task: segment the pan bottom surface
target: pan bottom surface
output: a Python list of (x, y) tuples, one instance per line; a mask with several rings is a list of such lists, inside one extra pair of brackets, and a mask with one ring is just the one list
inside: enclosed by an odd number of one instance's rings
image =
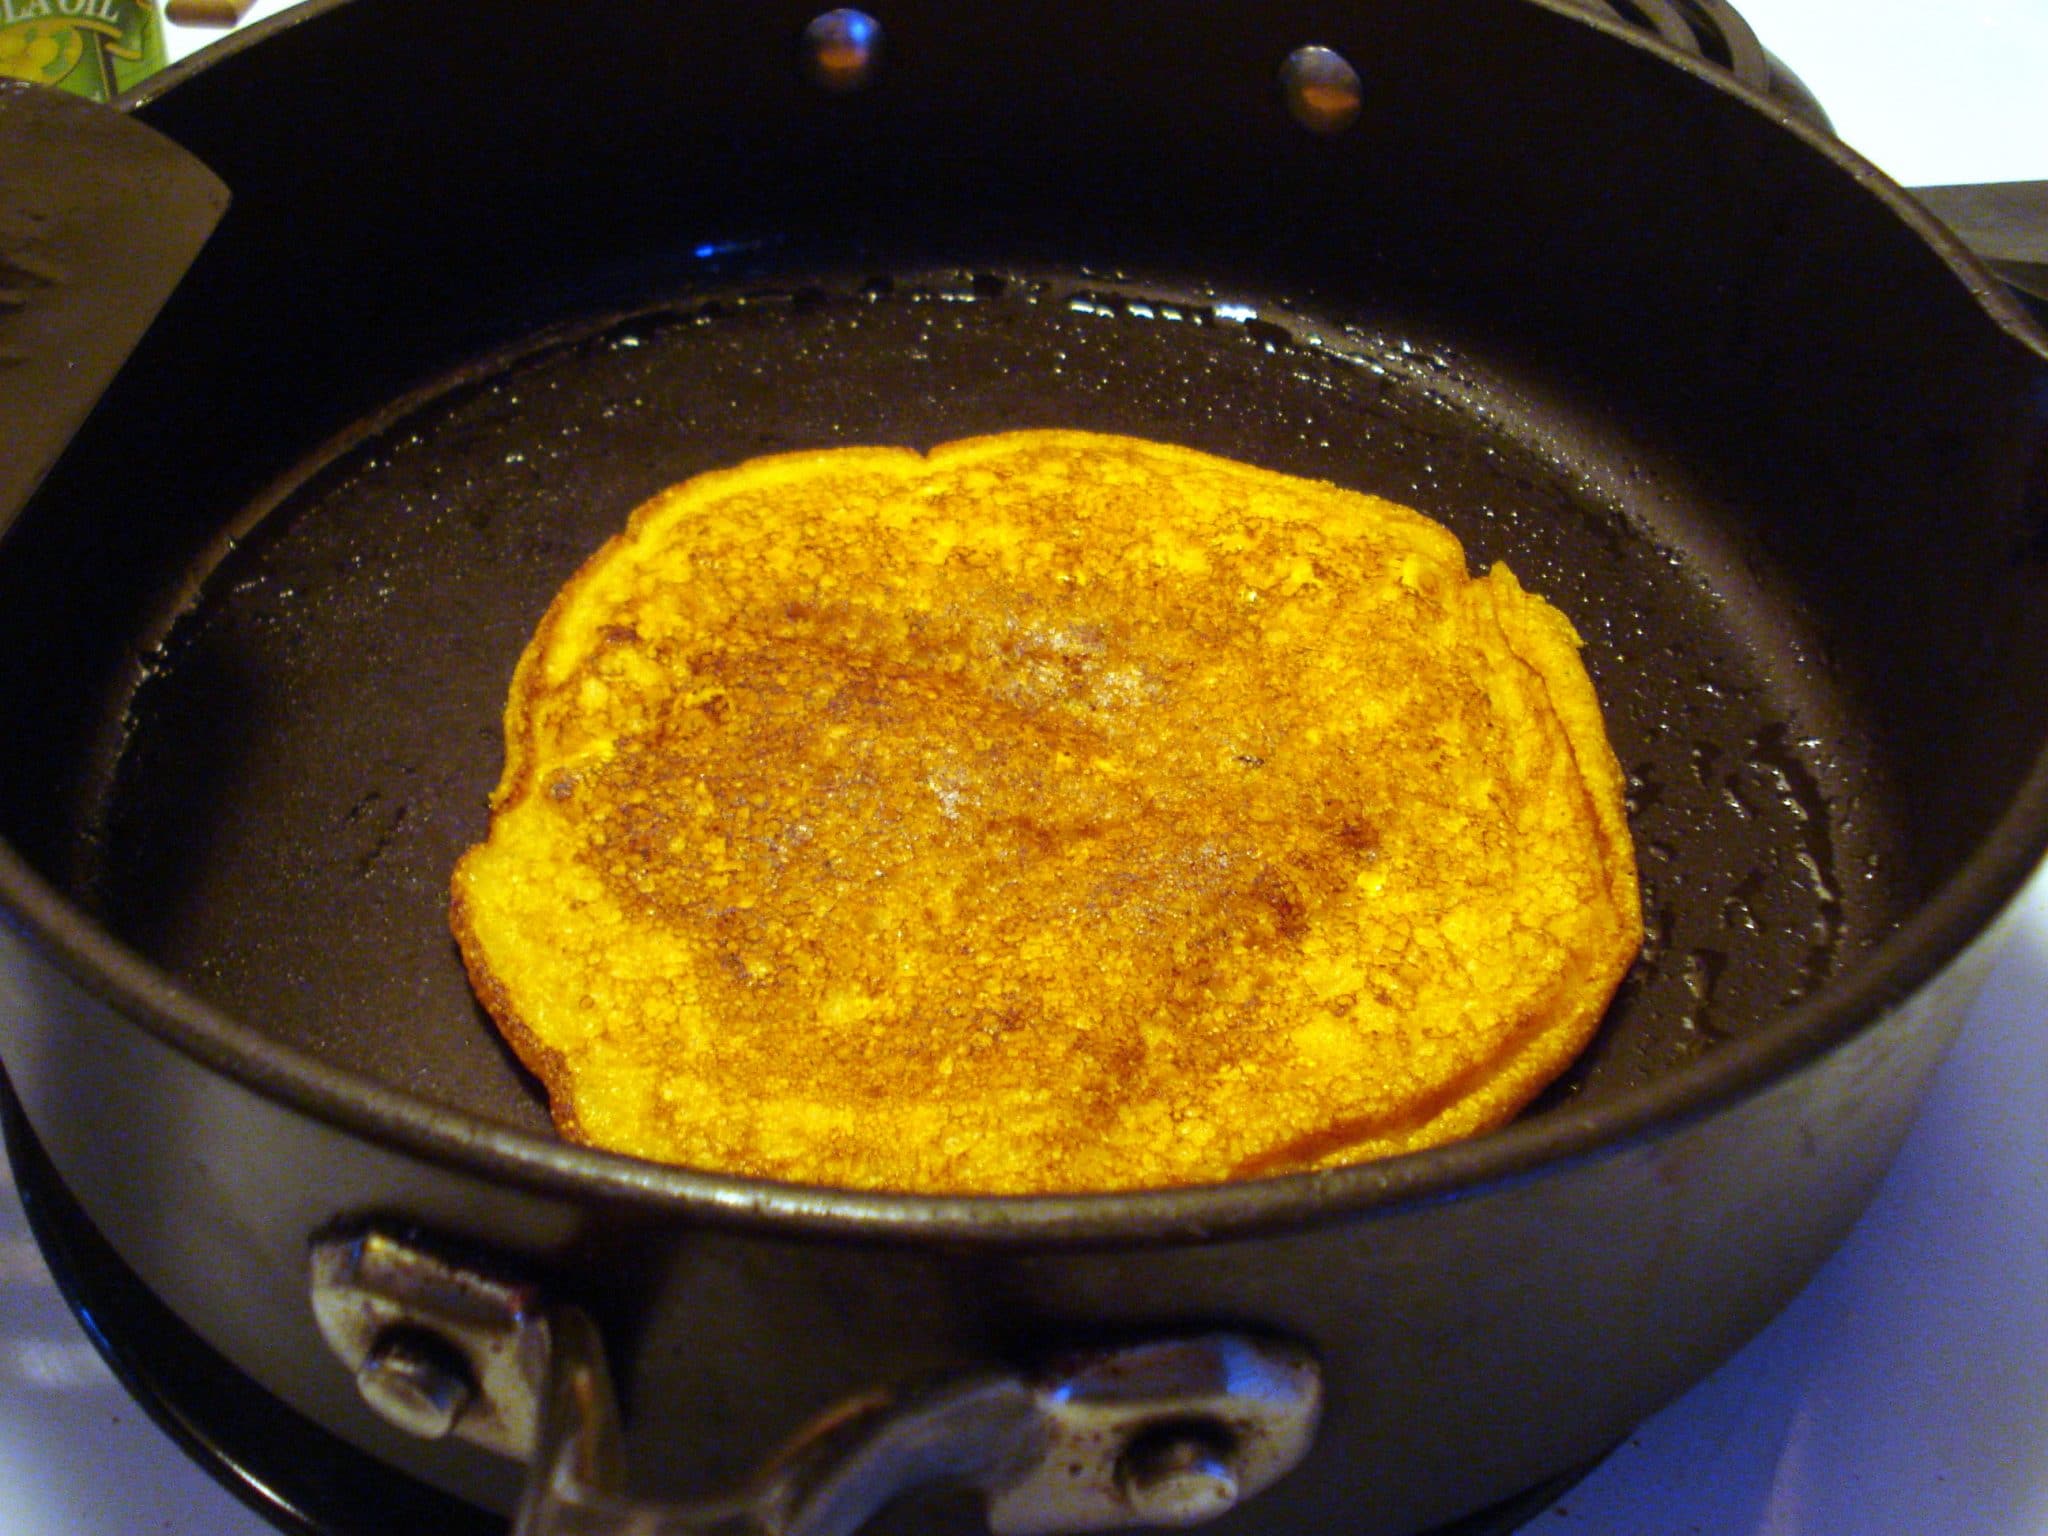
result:
[(1650, 938), (1593, 1049), (1537, 1107), (1637, 1085), (1773, 1020), (1893, 925), (1908, 897), (1903, 831), (1881, 762), (1798, 599), (1683, 479), (1611, 438), (1598, 413), (1544, 389), (1441, 330), (1402, 314), (1309, 315), (1280, 302), (1115, 275), (975, 270), (755, 282), (590, 318), (464, 365), (316, 451), (231, 526), (145, 647), (140, 682), (114, 696), (69, 883), (124, 940), (242, 1020), (314, 1055), (453, 1109), (545, 1133), (546, 1107), (475, 1003), (445, 924), (449, 870), (485, 829), (486, 798), (502, 767), (502, 711), (513, 665), (556, 590), (644, 498), (691, 475), (763, 453), (837, 444), (910, 444), (1023, 427), (1075, 427), (1165, 440), (1389, 496), (1434, 516), (1462, 537), (1475, 570), (1502, 559), (1577, 624), (1629, 787)]
[[(47, 1158), (4, 1075), (0, 1072), (0, 1129), (30, 1224), (54, 1279), (84, 1330), (127, 1391), (197, 1464), (257, 1514), (291, 1536), (505, 1536), (507, 1520), (451, 1497), (382, 1463), (285, 1406), (212, 1349), (156, 1298), (104, 1239)], [(1546, 1481), (1506, 1501), (1421, 1536), (1508, 1536), (1548, 1509), (1593, 1469), (1591, 1463)]]

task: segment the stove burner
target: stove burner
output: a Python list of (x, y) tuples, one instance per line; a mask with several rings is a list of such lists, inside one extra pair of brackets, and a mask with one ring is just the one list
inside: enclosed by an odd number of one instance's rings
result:
[[(27, 1122), (4, 1074), (0, 1071), (0, 1125), (25, 1211), (54, 1278), (85, 1331), (130, 1394), (197, 1463), (250, 1508), (291, 1536), (505, 1536), (505, 1521), (385, 1466), (284, 1406), (213, 1350), (164, 1306), (103, 1239), (62, 1182)], [(1589, 1464), (1426, 1536), (1508, 1536), (1547, 1510), (1592, 1470)]]

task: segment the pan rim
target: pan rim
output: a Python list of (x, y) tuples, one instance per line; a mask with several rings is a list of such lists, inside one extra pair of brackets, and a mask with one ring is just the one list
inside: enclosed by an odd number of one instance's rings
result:
[[(935, 1197), (787, 1185), (655, 1165), (486, 1122), (343, 1069), (275, 1041), (201, 1000), (104, 931), (0, 839), (0, 912), (26, 944), (91, 996), (178, 1051), (256, 1094), (375, 1145), (533, 1191), (624, 1202), (688, 1219), (843, 1237), (1030, 1246), (1214, 1239), (1385, 1213), (1471, 1196), (1603, 1155), (1768, 1090), (1901, 1007), (1985, 936), (2048, 856), (2048, 748), (2041, 749), (1981, 844), (1893, 931), (1817, 992), (1750, 1037), (1722, 1044), (1698, 1061), (1587, 1108), (1564, 1107), (1469, 1140), (1348, 1168), (1181, 1189), (1082, 1195)], [(1562, 0), (1525, 1), (1639, 49), (1765, 115), (1887, 207), (1948, 267), (1997, 330), (2048, 362), (2048, 335), (1936, 218), (1852, 150), (1707, 63)], [(160, 73), (118, 105), (140, 112), (193, 76), (277, 33), (314, 22), (356, 0), (309, 0)]]
[[(1517, 0), (1576, 26), (1600, 33), (1620, 45), (1653, 56), (1663, 64), (1740, 103), (1831, 162), (1866, 194), (1875, 197), (1948, 267), (1995, 327), (2044, 362), (2048, 362), (2048, 331), (1972, 251), (1906, 189), (1849, 146), (1786, 104), (1743, 82), (1725, 68), (1576, 0)], [(300, 0), (289, 8), (239, 30), (167, 66), (112, 102), (111, 106), (148, 120), (151, 106), (186, 83), (262, 42), (356, 5), (361, 0)]]

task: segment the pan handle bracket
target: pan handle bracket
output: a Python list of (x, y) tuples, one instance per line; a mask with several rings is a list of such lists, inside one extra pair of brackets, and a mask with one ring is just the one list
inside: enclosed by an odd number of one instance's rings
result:
[(993, 1536), (1048, 1536), (1139, 1527), (1191, 1527), (1225, 1512), (1278, 1480), (1306, 1455), (1321, 1413), (1318, 1366), (1296, 1346), (1233, 1332), (1171, 1337), (1068, 1355), (1032, 1372), (993, 1370), (870, 1392), (833, 1407), (775, 1453), (748, 1485), (728, 1496), (686, 1504), (652, 1504), (626, 1491), (622, 1425), (599, 1331), (583, 1310), (375, 1227), (316, 1240), (311, 1253), (312, 1304), (323, 1334), (376, 1412), (423, 1439), (452, 1435), (526, 1462), (530, 1472), (513, 1527), (514, 1536), (851, 1536), (896, 1496), (933, 1483), (966, 1485), (982, 1492)]

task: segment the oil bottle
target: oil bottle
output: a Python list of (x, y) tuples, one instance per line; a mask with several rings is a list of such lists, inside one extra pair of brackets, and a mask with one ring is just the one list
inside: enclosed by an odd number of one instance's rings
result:
[(163, 67), (166, 61), (162, 23), (154, 0), (0, 0), (0, 76), (49, 85), (101, 100), (112, 99)]

